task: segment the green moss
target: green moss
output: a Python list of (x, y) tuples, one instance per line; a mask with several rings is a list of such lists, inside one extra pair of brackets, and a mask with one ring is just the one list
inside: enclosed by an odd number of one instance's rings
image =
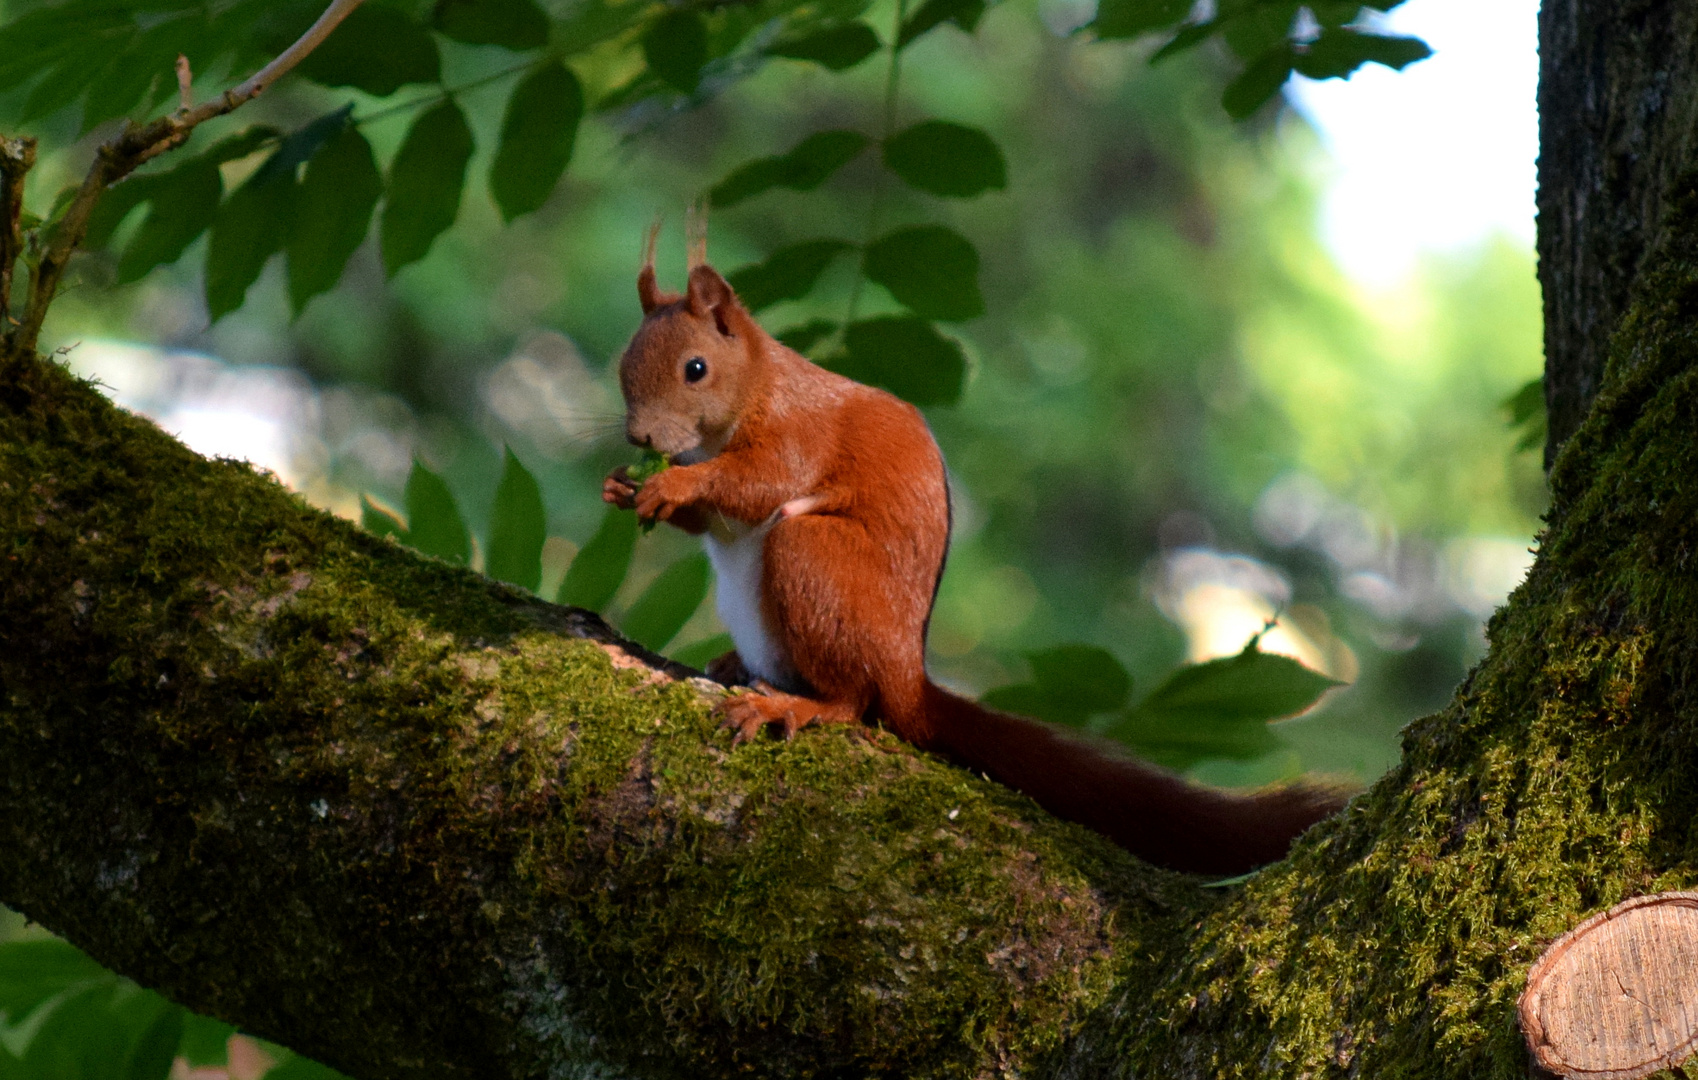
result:
[(1632, 895), (1698, 884), (1698, 751), (1693, 677), (1698, 641), (1698, 416), (1698, 225), (1690, 198), (1670, 225), (1672, 241), (1618, 336), (1610, 380), (1592, 417), (1565, 449), (1552, 475), (1555, 500), (1537, 565), (1490, 628), (1491, 651), (1448, 708), (1405, 731), (1403, 763), (1338, 819), (1314, 831), (1286, 862), (1259, 875), (1155, 963), (1125, 969), (1110, 1014), (1073, 1047), (1068, 1066), (1075, 1075), (1234, 1076), (1523, 1077), (1528, 1056), (1513, 1013), (1528, 968), (1546, 944), (1586, 916)]
[(846, 1076), (955, 1076), (1026, 1073), (1110, 995), (1115, 968), (1159, 946), (1151, 932), (1219, 901), (1181, 878), (1148, 870), (1096, 837), (1049, 819), (1008, 791), (919, 755), (887, 734), (831, 730), (731, 749), (698, 688), (612, 664), (598, 619), (555, 609), (463, 570), (422, 558), (313, 510), (240, 464), (202, 461), (48, 364), (11, 357), (0, 370), (0, 528), (9, 554), (0, 594), (0, 747), (6, 752), (4, 897), (110, 964), (184, 1001), (368, 1077), (412, 1073), (402, 1060), (433, 1060), (449, 1073)]

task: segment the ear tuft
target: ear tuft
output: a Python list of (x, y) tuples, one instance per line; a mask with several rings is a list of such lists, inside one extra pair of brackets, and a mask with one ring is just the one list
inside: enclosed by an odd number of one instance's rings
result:
[(645, 316), (649, 315), (662, 306), (676, 299), (661, 292), (658, 287), (655, 270), (655, 258), (657, 241), (663, 220), (657, 215), (647, 232), (644, 249), (643, 264), (637, 280), (638, 295)]

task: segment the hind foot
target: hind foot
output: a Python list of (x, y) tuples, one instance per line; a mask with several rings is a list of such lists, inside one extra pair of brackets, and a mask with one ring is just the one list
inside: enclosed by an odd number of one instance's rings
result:
[(850, 704), (824, 702), (779, 691), (764, 683), (756, 682), (757, 693), (735, 694), (724, 699), (714, 708), (721, 716), (720, 727), (734, 729), (733, 746), (752, 740), (766, 725), (782, 725), (783, 737), (789, 740), (801, 728), (814, 724), (837, 723), (857, 723), (861, 713)]

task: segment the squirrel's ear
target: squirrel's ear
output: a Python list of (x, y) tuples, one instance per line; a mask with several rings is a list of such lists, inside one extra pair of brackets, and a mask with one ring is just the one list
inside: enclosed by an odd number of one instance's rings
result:
[(653, 265), (645, 265), (640, 272), (637, 281), (637, 291), (644, 315), (649, 315), (667, 302), (658, 288), (655, 271)]
[(698, 317), (712, 317), (721, 333), (730, 336), (734, 333), (733, 320), (742, 313), (740, 304), (730, 284), (712, 267), (704, 263), (696, 266), (690, 272), (687, 299), (690, 310)]

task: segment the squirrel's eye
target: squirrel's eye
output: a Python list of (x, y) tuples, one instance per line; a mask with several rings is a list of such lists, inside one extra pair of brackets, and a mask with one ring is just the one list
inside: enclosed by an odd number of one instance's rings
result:
[(707, 366), (705, 360), (700, 357), (694, 357), (687, 361), (684, 367), (684, 374), (687, 382), (694, 383), (704, 378), (707, 372)]

